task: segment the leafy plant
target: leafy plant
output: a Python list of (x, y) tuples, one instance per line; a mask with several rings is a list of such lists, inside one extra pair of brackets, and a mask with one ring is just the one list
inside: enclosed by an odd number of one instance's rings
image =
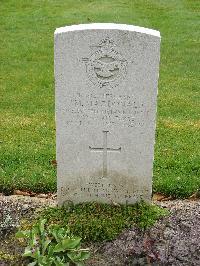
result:
[(89, 258), (90, 255), (88, 249), (80, 249), (81, 237), (74, 237), (70, 236), (69, 228), (62, 228), (57, 224), (53, 224), (45, 228), (46, 219), (42, 219), (31, 228), (33, 229), (26, 231), (19, 231), (15, 234), (17, 238), (28, 238), (28, 245), (25, 249), (23, 256), (25, 257), (29, 257), (31, 261), (28, 265), (31, 266), (37, 265), (40, 266), (48, 266), (52, 265), (61, 266), (66, 266), (75, 265), (80, 266), (84, 265), (83, 261)]

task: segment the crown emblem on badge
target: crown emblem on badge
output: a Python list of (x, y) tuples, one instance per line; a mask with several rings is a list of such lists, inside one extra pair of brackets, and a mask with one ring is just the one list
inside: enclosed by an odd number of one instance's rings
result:
[(86, 66), (86, 71), (87, 75), (90, 80), (94, 85), (98, 85), (100, 88), (105, 87), (116, 87), (125, 77), (127, 73), (127, 67), (128, 61), (116, 50), (116, 46), (113, 40), (107, 38), (102, 40), (98, 45), (91, 46), (97, 50), (88, 58), (84, 58), (82, 59)]

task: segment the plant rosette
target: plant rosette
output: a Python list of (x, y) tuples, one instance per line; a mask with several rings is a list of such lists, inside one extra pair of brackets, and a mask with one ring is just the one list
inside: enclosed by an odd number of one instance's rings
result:
[(25, 238), (28, 240), (28, 244), (24, 252), (23, 256), (29, 258), (30, 262), (27, 266), (32, 266), (36, 265), (41, 266), (49, 266), (53, 265), (60, 266), (66, 266), (75, 265), (80, 266), (84, 265), (84, 261), (88, 259), (90, 255), (89, 250), (80, 248), (81, 244), (81, 237), (76, 237), (70, 236), (70, 232), (68, 228), (63, 228), (56, 224), (45, 227), (46, 219), (43, 219), (33, 226), (32, 230), (24, 231), (19, 231), (15, 234), (17, 238)]

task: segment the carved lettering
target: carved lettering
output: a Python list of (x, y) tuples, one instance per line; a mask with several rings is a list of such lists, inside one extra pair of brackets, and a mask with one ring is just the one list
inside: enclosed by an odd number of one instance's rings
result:
[(124, 127), (131, 127), (140, 126), (144, 125), (140, 122), (143, 121), (140, 117), (145, 115), (143, 103), (138, 104), (134, 96), (124, 95), (115, 95), (111, 93), (99, 93), (98, 95), (94, 94), (86, 94), (76, 93), (69, 98), (65, 109), (67, 117), (66, 122), (67, 125), (95, 125), (97, 120), (104, 126), (118, 125), (119, 124)]

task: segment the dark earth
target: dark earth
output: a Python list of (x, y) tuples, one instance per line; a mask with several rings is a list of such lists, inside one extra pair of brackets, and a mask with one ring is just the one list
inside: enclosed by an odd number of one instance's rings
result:
[[(170, 212), (169, 216), (166, 216), (159, 220), (154, 226), (149, 229), (144, 231), (135, 227), (130, 230), (126, 230), (113, 241), (96, 244), (90, 246), (91, 252), (91, 258), (87, 261), (86, 265), (90, 266), (139, 265), (180, 265), (195, 266), (200, 265), (200, 199), (187, 200), (154, 201), (154, 204), (167, 208)], [(7, 265), (27, 265), (26, 262), (23, 262), (20, 255), (24, 248), (17, 244), (13, 237), (13, 233), (19, 225), (20, 219), (29, 218), (42, 208), (49, 205), (56, 206), (56, 199), (48, 198), (42, 194), (37, 197), (19, 196), (15, 195), (11, 196), (0, 196), (0, 236), (1, 240), (0, 255), (0, 266)]]

